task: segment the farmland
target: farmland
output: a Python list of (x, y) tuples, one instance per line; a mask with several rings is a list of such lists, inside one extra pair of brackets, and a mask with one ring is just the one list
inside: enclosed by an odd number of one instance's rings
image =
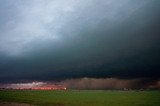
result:
[(0, 93), (0, 102), (9, 102), (22, 103), (26, 103), (34, 105), (43, 106), (160, 106), (160, 91), (113, 91), (93, 90), (81, 90), (55, 91), (36, 91), (28, 90), (24, 91), (12, 90), (1, 90)]

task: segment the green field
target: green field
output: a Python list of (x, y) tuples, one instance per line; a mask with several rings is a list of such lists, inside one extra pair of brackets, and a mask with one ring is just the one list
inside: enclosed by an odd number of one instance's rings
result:
[(160, 91), (113, 91), (87, 90), (83, 90), (77, 91), (79, 90), (58, 91), (8, 91), (10, 90), (6, 91), (1, 90), (0, 93), (0, 102), (10, 102), (25, 103), (32, 104), (40, 106), (160, 106)]

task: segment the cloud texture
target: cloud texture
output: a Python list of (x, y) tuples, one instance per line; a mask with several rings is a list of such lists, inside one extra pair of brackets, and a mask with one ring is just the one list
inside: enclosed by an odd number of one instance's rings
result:
[[(160, 38), (159, 36), (160, 32), (159, 27), (160, 29), (160, 16), (159, 12), (160, 8), (160, 1), (156, 0), (100, 0), (57, 0), (28, 0), (24, 1), (20, 0), (1, 0), (0, 3), (0, 82), (14, 82), (30, 80), (47, 81), (57, 81), (76, 78), (77, 79), (86, 77), (89, 78), (106, 78), (135, 79), (140, 78), (159, 79), (160, 73)], [(98, 80), (98, 83), (102, 82), (106, 82), (109, 80)]]

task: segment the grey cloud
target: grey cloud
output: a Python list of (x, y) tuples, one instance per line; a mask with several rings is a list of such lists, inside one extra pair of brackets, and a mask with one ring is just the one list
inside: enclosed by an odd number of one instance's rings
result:
[(154, 79), (158, 78), (160, 74), (159, 69), (160, 57), (159, 55), (160, 51), (159, 40), (160, 40), (159, 22), (160, 15), (159, 14), (159, 1), (153, 0), (137, 0), (133, 1), (129, 0), (104, 0), (100, 1), (94, 0), (77, 0), (79, 1), (71, 0), (68, 1), (64, 0), (44, 0), (30, 0), (24, 1), (18, 0), (9, 2), (7, 1), (1, 0), (0, 13), (1, 16), (0, 21), (0, 34), (0, 76), (1, 82), (9, 81), (26, 80), (61, 80), (71, 78), (93, 77), (98, 78), (105, 78), (109, 77), (124, 78), (128, 79), (133, 78), (149, 77)]

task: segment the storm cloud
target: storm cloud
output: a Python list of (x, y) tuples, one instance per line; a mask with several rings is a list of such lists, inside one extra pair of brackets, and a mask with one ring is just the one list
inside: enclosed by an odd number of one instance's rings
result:
[(130, 79), (148, 78), (153, 80), (158, 80), (160, 75), (160, 29), (160, 16), (159, 12), (160, 8), (160, 1), (156, 0), (100, 0), (57, 0), (28, 0), (24, 1), (20, 0), (1, 0), (0, 3), (0, 82), (14, 82), (31, 80), (44, 81), (59, 81), (69, 79), (77, 79), (86, 77), (89, 78), (107, 78)]

